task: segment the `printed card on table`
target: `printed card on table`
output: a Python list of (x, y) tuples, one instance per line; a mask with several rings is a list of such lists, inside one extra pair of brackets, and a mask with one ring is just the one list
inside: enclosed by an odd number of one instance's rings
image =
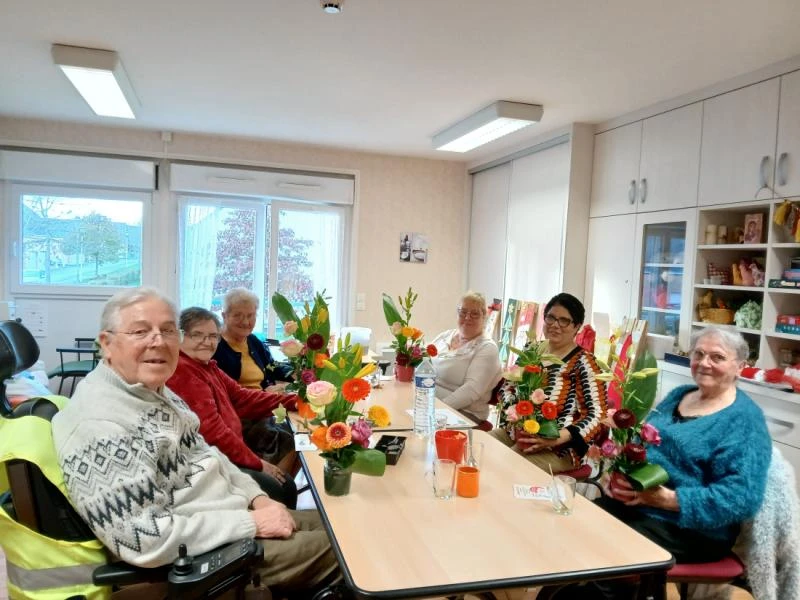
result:
[(513, 487), (515, 498), (526, 500), (550, 500), (550, 493), (547, 487), (524, 484), (514, 484)]

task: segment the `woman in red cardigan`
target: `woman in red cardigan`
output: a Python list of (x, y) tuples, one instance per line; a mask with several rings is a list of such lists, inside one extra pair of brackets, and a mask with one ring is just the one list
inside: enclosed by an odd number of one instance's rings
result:
[(270, 497), (293, 509), (296, 505), (297, 489), (293, 479), (274, 463), (293, 464), (295, 455), (293, 438), (289, 432), (277, 427), (267, 427), (262, 433), (271, 448), (266, 455), (260, 456), (246, 444), (243, 434), (241, 419), (262, 420), (272, 415), (272, 411), (280, 405), (294, 410), (296, 396), (275, 391), (250, 389), (243, 387), (223, 372), (212, 358), (220, 338), (220, 322), (215, 314), (203, 308), (194, 307), (182, 310), (179, 323), (183, 336), (177, 369), (166, 385), (182, 398), (199, 417), (201, 434), (208, 443), (217, 447), (234, 464), (253, 477)]

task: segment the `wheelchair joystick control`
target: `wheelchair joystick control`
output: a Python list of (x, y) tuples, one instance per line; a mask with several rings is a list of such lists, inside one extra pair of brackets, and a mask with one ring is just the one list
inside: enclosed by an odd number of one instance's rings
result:
[(179, 575), (188, 575), (192, 573), (193, 569), (193, 561), (191, 556), (188, 556), (187, 548), (185, 544), (179, 544), (179, 556), (173, 563), (173, 572)]

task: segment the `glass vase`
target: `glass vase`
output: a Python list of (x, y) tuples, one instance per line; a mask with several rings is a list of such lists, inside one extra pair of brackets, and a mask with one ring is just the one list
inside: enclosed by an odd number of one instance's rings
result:
[(334, 496), (343, 496), (349, 494), (352, 476), (352, 472), (351, 468), (342, 468), (340, 464), (334, 460), (326, 459), (324, 466), (324, 488), (327, 495)]

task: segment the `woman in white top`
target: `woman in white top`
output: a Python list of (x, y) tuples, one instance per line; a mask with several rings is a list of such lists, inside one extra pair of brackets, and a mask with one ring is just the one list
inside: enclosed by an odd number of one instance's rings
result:
[(480, 293), (468, 292), (462, 297), (457, 310), (458, 320), (458, 328), (442, 332), (431, 343), (437, 347), (438, 355), (432, 360), (437, 373), (436, 395), (443, 402), (478, 423), (485, 420), (489, 414), (489, 403), (491, 391), (500, 379), (501, 371), (498, 348), (493, 339), (483, 333), (487, 315), (486, 299)]

